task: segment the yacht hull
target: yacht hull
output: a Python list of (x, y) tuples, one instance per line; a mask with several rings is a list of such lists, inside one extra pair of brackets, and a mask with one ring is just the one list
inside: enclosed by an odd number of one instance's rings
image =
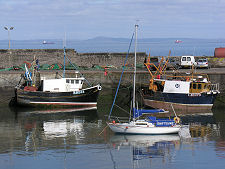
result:
[(164, 134), (177, 134), (179, 131), (180, 130), (180, 126), (162, 127), (152, 127), (146, 126), (134, 125), (127, 123), (121, 123), (123, 124), (117, 123), (108, 123), (108, 125), (112, 131), (116, 133), (127, 134), (147, 134), (151, 135)]

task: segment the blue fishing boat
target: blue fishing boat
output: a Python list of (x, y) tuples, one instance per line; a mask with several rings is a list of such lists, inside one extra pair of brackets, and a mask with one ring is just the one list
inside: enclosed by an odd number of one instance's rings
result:
[[(193, 64), (191, 72), (187, 73), (182, 73), (174, 68), (174, 72), (166, 72), (166, 69), (168, 61), (166, 60), (164, 65), (160, 64), (156, 66), (152, 63), (149, 62), (149, 58), (147, 63), (145, 63), (150, 75), (149, 85), (142, 87), (141, 91), (143, 100), (145, 105), (154, 108), (163, 108), (170, 111), (171, 110), (171, 103), (176, 111), (189, 112), (204, 112), (211, 111), (213, 105), (216, 97), (219, 93), (219, 84), (212, 84), (207, 74), (200, 74), (194, 72), (194, 66)], [(155, 67), (157, 71), (153, 72), (149, 69), (150, 65)]]

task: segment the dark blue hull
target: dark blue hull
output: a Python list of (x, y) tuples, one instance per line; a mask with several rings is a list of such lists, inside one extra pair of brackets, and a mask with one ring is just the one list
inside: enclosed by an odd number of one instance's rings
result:
[(79, 92), (53, 92), (33, 91), (25, 91), (21, 89), (17, 89), (16, 92), (16, 104), (22, 106), (32, 106), (30, 107), (42, 106), (46, 107), (47, 106), (53, 106), (57, 107), (60, 106), (65, 107), (84, 106), (88, 106), (92, 107), (97, 105), (97, 100), (99, 92), (98, 85), (94, 87), (90, 88), (78, 93)]
[(162, 108), (166, 110), (172, 110), (172, 106), (170, 105), (173, 105), (174, 109), (179, 110), (192, 111), (203, 112), (201, 111), (207, 112), (205, 111), (211, 110), (212, 107), (214, 102), (217, 95), (217, 93), (213, 94), (213, 93), (208, 94), (206, 93), (193, 93), (189, 94), (173, 93), (153, 92), (146, 93), (144, 92), (143, 91), (142, 95), (144, 102), (145, 105), (150, 107), (157, 108)]
[(214, 94), (205, 94), (207, 93), (201, 94), (182, 94), (166, 93), (162, 93), (162, 99), (166, 102), (176, 103), (185, 104), (213, 104), (216, 97), (216, 95)]

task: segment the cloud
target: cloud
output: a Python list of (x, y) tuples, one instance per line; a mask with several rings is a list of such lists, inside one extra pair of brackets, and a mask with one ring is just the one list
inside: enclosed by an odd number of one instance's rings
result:
[[(219, 0), (215, 1), (209, 0), (110, 0), (43, 0), (39, 1), (35, 0), (7, 0), (9, 1), (0, 0), (0, 18), (2, 26), (7, 25), (16, 27), (14, 33), (20, 32), (13, 37), (21, 38), (25, 38), (22, 33), (26, 33), (26, 38), (36, 38), (48, 35), (51, 38), (58, 36), (66, 30), (71, 36), (71, 38), (88, 38), (96, 36), (119, 36), (128, 37), (131, 29), (130, 27), (135, 24), (136, 20), (140, 20), (144, 32), (143, 36), (175, 36), (177, 33), (180, 36), (194, 36), (196, 35), (204, 37), (201, 29), (207, 29), (212, 36), (217, 33), (210, 30), (213, 24), (219, 33), (224, 33), (221, 28), (225, 26), (224, 17), (225, 19), (225, 0)], [(0, 35), (6, 36), (4, 31), (0, 29)], [(51, 33), (45, 33), (51, 31)]]

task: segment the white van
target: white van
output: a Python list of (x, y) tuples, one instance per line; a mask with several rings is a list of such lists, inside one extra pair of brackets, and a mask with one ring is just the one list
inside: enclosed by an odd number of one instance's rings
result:
[(196, 64), (194, 56), (182, 56), (181, 59), (181, 65), (180, 63), (181, 67), (191, 67), (192, 65), (196, 66)]

